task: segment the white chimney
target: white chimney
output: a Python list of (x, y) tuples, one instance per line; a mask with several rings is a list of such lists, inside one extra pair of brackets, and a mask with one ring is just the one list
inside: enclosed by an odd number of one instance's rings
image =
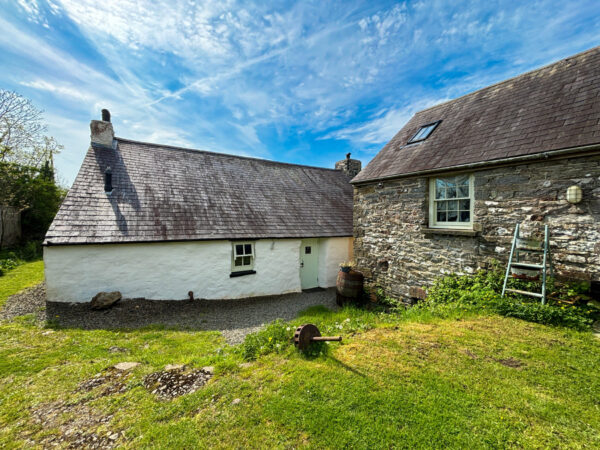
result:
[(102, 120), (92, 120), (90, 124), (91, 136), (90, 136), (92, 145), (107, 147), (111, 148), (113, 147), (114, 133), (113, 127), (110, 118), (110, 112), (104, 108), (102, 111)]

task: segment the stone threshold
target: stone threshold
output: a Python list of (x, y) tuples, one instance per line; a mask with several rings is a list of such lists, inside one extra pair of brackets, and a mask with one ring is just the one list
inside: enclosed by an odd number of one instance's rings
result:
[(422, 228), (421, 231), (425, 234), (449, 235), (458, 236), (474, 237), (478, 235), (479, 232), (474, 230), (453, 229), (435, 228)]

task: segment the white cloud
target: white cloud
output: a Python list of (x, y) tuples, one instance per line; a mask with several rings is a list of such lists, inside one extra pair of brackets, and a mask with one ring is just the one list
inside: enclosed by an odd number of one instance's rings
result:
[(403, 108), (393, 108), (381, 110), (372, 115), (370, 120), (360, 124), (342, 128), (329, 133), (320, 139), (326, 139), (347, 140), (352, 141), (358, 144), (362, 143), (369, 144), (383, 144), (389, 141), (408, 121), (415, 113), (419, 111), (443, 102), (449, 99), (437, 99), (421, 101)]
[(47, 91), (59, 96), (66, 97), (72, 98), (70, 99), (88, 102), (93, 100), (94, 96), (88, 93), (83, 92), (70, 85), (62, 85), (54, 84), (44, 80), (37, 79), (32, 81), (23, 81), (19, 83), (23, 86), (43, 91)]

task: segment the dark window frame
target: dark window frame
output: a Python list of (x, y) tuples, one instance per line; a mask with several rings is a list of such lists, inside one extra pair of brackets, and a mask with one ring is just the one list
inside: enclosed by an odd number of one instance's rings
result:
[[(442, 121), (443, 120), (440, 120), (433, 122), (420, 126), (416, 133), (412, 136), (412, 138), (408, 140), (407, 144), (410, 144), (424, 141), (425, 140), (432, 134)], [(424, 128), (429, 128), (427, 127), (432, 127), (425, 137), (417, 139), (415, 139)]]

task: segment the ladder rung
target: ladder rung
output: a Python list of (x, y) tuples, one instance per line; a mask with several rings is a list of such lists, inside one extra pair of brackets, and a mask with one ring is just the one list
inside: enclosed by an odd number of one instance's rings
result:
[(513, 267), (527, 269), (543, 269), (544, 266), (539, 264), (525, 263), (518, 262), (515, 262), (511, 263), (512, 268)]
[(516, 246), (515, 249), (521, 251), (538, 252), (543, 253), (545, 249), (541, 248), (537, 248), (520, 246)]
[(538, 293), (531, 292), (514, 289), (508, 289), (507, 287), (506, 292), (510, 292), (518, 294), (531, 296), (533, 297), (542, 298), (543, 296), (542, 294)]

